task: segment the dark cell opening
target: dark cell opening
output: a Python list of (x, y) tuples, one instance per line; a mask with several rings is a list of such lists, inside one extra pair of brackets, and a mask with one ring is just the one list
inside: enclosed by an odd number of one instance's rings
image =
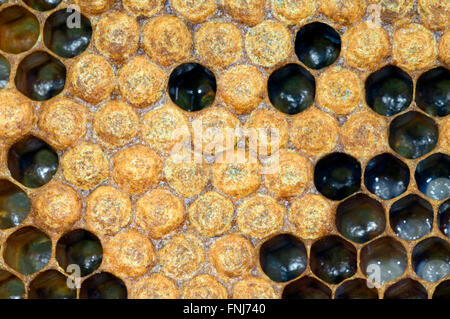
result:
[(282, 294), (282, 299), (331, 299), (331, 290), (325, 285), (316, 279), (311, 277), (304, 277), (292, 282), (285, 287)]
[(170, 97), (174, 103), (184, 110), (191, 112), (198, 111), (211, 106), (215, 99), (216, 91), (216, 80), (213, 73), (202, 65), (195, 63), (186, 63), (179, 66), (173, 70), (169, 78), (168, 88)]
[(436, 288), (433, 294), (433, 299), (439, 299), (446, 300), (450, 300), (450, 280), (446, 280), (446, 281), (441, 282)]
[(344, 280), (353, 276), (357, 270), (356, 259), (356, 250), (352, 244), (337, 236), (327, 236), (314, 243), (311, 248), (310, 265), (312, 270), (317, 277), (331, 284), (337, 284)]
[(426, 235), (431, 232), (433, 221), (433, 209), (430, 203), (416, 195), (408, 195), (395, 202), (391, 207), (390, 212), (390, 223), (391, 227), (400, 238), (411, 241), (416, 240)]
[(341, 40), (340, 36), (333, 28), (326, 24), (318, 22), (313, 22), (302, 27), (297, 33), (295, 41), (295, 52), (299, 60), (312, 69), (320, 69), (328, 66), (334, 63), (339, 57), (341, 49)]
[(4, 88), (8, 83), (9, 81), (10, 76), (11, 68), (9, 61), (3, 56), (0, 53), (0, 89)]
[(396, 157), (388, 153), (385, 153), (377, 156), (370, 160), (366, 167), (364, 175), (364, 183), (368, 190), (382, 199), (387, 200), (394, 198), (405, 192), (409, 184), (410, 174), (408, 166)]
[(47, 270), (39, 275), (31, 281), (29, 288), (28, 297), (30, 299), (76, 299), (76, 288), (69, 288), (67, 281), (67, 277), (58, 271), (54, 270)]
[(402, 275), (406, 269), (407, 263), (407, 256), (405, 248), (397, 241), (390, 237), (383, 237), (368, 244), (362, 248), (360, 256), (360, 264), (362, 272), (374, 283), (381, 283), (391, 281)]
[(5, 229), (17, 226), (22, 223), (24, 219), (28, 216), (31, 208), (31, 204), (30, 200), (27, 195), (24, 191), (14, 184), (7, 180), (0, 180), (0, 229)]
[[(89, 19), (80, 13), (63, 9), (52, 14), (45, 23), (44, 28), (44, 43), (50, 50), (59, 56), (65, 58), (72, 58), (77, 56), (84, 52), (89, 45), (92, 34), (92, 27)], [(75, 27), (71, 25), (74, 13), (80, 15), (79, 26)]]
[(56, 248), (56, 259), (61, 268), (63, 268), (66, 272), (69, 265), (77, 265), (80, 267), (81, 275), (83, 277), (98, 269), (102, 262), (103, 254), (102, 246), (99, 239), (93, 234), (85, 230), (79, 229), (67, 233), (58, 240)]
[(411, 77), (405, 72), (399, 68), (391, 65), (389, 65), (373, 73), (367, 78), (365, 83), (366, 101), (369, 107), (379, 114), (386, 116), (392, 116), (406, 109), (412, 102), (414, 89)]
[(32, 8), (38, 11), (47, 11), (55, 8), (60, 4), (62, 0), (24, 0), (25, 3)]
[(450, 238), (450, 199), (440, 205), (438, 215), (438, 226), (442, 233), (446, 236)]
[(18, 230), (9, 236), (5, 244), (3, 255), (5, 262), (12, 268), (25, 275), (30, 275), (44, 268), (49, 262), (51, 255), (51, 240), (46, 234), (34, 227), (25, 227)]
[(431, 199), (442, 200), (450, 197), (450, 157), (442, 153), (436, 153), (419, 162), (415, 172), (415, 177), (419, 190)]
[(377, 201), (364, 194), (356, 194), (339, 204), (336, 211), (336, 225), (338, 230), (344, 237), (357, 243), (364, 243), (378, 236), (384, 232), (386, 224), (386, 220), (384, 210), (381, 204)]
[(314, 183), (318, 191), (326, 197), (333, 200), (341, 200), (360, 190), (361, 180), (361, 165), (355, 158), (343, 153), (332, 153), (319, 160), (314, 169)]
[(21, 61), (18, 67), (15, 79), (16, 88), (23, 94), (34, 101), (46, 101), (60, 94), (64, 88), (66, 80), (66, 66), (57, 59), (47, 53), (42, 51), (38, 51), (31, 54)]
[(315, 80), (308, 70), (297, 64), (292, 63), (284, 66), (274, 71), (270, 76), (268, 80), (268, 93), (269, 99), (273, 106), (283, 113), (290, 114), (296, 114), (303, 111), (313, 104), (315, 96)]
[(80, 299), (127, 299), (127, 288), (122, 280), (109, 273), (102, 272), (94, 275), (82, 282), (80, 293)]
[(22, 6), (10, 6), (0, 12), (0, 49), (5, 52), (13, 54), (18, 54), (30, 50), (35, 44), (39, 38), (40, 30), (39, 22), (33, 14)]
[(430, 70), (421, 75), (418, 80), (416, 86), (416, 104), (425, 112), (433, 116), (438, 116), (442, 117), (450, 114), (450, 71), (443, 67), (439, 67)]
[(289, 281), (301, 275), (306, 268), (308, 262), (306, 249), (303, 243), (296, 237), (288, 234), (281, 234), (270, 239), (263, 244), (260, 249), (260, 264), (262, 269), (267, 276), (274, 281), (279, 282), (284, 282)]
[(390, 124), (389, 131), (389, 146), (398, 154), (409, 159), (414, 159), (422, 156), (432, 151), (436, 146), (438, 139), (438, 128), (434, 120), (418, 112), (413, 111), (400, 115), (393, 120)]
[(25, 287), (23, 282), (17, 277), (9, 272), (5, 270), (0, 270), (0, 299), (23, 299), (25, 296)]
[(428, 295), (426, 289), (418, 282), (409, 278), (399, 281), (391, 286), (385, 291), (384, 295), (384, 299), (427, 299)]
[(58, 156), (52, 147), (37, 137), (31, 136), (27, 136), (13, 145), (8, 152), (8, 167), (13, 178), (15, 179), (26, 187), (35, 188), (43, 186), (51, 180), (55, 174), (58, 168), (59, 162)]
[(442, 239), (436, 237), (432, 237), (424, 240), (419, 243), (414, 247), (412, 255), (412, 266), (417, 275), (423, 279), (430, 282), (435, 282), (450, 274), (450, 244)]
[(362, 279), (358, 278), (360, 279), (356, 279), (344, 282), (336, 291), (335, 295), (335, 299), (378, 299), (378, 292), (376, 288), (369, 288), (367, 284), (367, 280)]

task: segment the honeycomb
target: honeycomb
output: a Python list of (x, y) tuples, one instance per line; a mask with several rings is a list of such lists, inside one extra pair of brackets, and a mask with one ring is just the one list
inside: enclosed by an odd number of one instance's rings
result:
[[(450, 2), (430, 0), (248, 0), (169, 0), (0, 0), (0, 298), (298, 298), (347, 299), (450, 298), (450, 232), (449, 85)], [(232, 150), (216, 143), (215, 137), (235, 128), (264, 130), (253, 143), (241, 138), (232, 139)], [(245, 161), (218, 161), (223, 152)], [(179, 144), (188, 145), (187, 154), (171, 152)], [(197, 138), (196, 131), (210, 128), (211, 132)]]

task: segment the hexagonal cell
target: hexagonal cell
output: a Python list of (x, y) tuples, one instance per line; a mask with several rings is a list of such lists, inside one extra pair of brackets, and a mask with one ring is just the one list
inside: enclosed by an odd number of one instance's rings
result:
[(373, 73), (367, 78), (365, 83), (366, 101), (367, 105), (376, 112), (381, 115), (390, 116), (397, 114), (407, 108), (412, 102), (414, 89), (411, 77), (401, 69), (395, 66), (389, 65)]
[(385, 153), (372, 158), (367, 164), (364, 175), (364, 183), (368, 190), (382, 199), (387, 200), (394, 198), (405, 192), (409, 184), (410, 176), (409, 167), (399, 159), (391, 154)]
[(292, 282), (285, 287), (282, 294), (282, 299), (331, 299), (331, 290), (325, 285), (316, 279), (311, 277), (304, 277)]
[(169, 78), (168, 87), (170, 97), (173, 102), (181, 108), (190, 112), (198, 111), (211, 106), (215, 99), (217, 86), (214, 74), (207, 68), (197, 63), (186, 63), (180, 65), (173, 70)]
[(392, 285), (385, 291), (384, 295), (384, 299), (427, 299), (428, 295), (426, 289), (418, 282), (412, 279), (408, 278), (400, 281)]
[(28, 297), (30, 299), (76, 299), (76, 289), (71, 289), (67, 283), (67, 277), (58, 271), (56, 270), (47, 270), (36, 277), (32, 280), (29, 286)]
[(9, 236), (5, 244), (3, 255), (5, 262), (12, 268), (25, 275), (30, 275), (40, 270), (46, 266), (50, 260), (52, 243), (49, 237), (45, 233), (34, 227), (28, 226), (18, 230)]
[(23, 299), (25, 296), (25, 287), (23, 282), (16, 276), (5, 270), (0, 270), (0, 299)]
[(448, 237), (450, 238), (450, 199), (445, 202), (439, 207), (438, 216), (438, 226), (442, 233)]
[(321, 279), (331, 284), (337, 284), (344, 280), (353, 276), (357, 270), (356, 259), (356, 249), (352, 244), (337, 236), (327, 236), (314, 243), (311, 248), (310, 259), (310, 266), (315, 275)]
[(448, 280), (440, 283), (436, 288), (433, 294), (433, 299), (437, 299), (448, 300), (450, 299), (450, 280)]
[(24, 191), (14, 184), (7, 180), (0, 180), (0, 229), (5, 229), (17, 226), (27, 217), (29, 213), (31, 208), (31, 204), (30, 200), (27, 195)]
[[(49, 16), (44, 25), (44, 43), (50, 50), (59, 56), (65, 58), (72, 58), (77, 56), (84, 52), (89, 45), (92, 35), (92, 26), (88, 18), (87, 18), (82, 14), (76, 11), (64, 9), (56, 12)], [(73, 28), (70, 24), (74, 14), (79, 15), (79, 26)]]
[(390, 209), (390, 223), (391, 227), (400, 238), (411, 241), (419, 239), (431, 232), (433, 221), (433, 209), (430, 203), (416, 195), (409, 195), (400, 199), (393, 204)]
[(372, 281), (376, 283), (381, 283), (391, 281), (403, 274), (407, 265), (407, 256), (405, 248), (396, 240), (390, 237), (383, 237), (368, 244), (362, 248), (360, 256), (360, 264), (362, 272)]
[(267, 85), (269, 99), (273, 106), (283, 113), (290, 114), (296, 114), (303, 111), (313, 104), (315, 96), (315, 92), (316, 86), (314, 77), (312, 76), (310, 72), (298, 64), (290, 63), (274, 71), (269, 77)]
[(301, 240), (294, 236), (289, 234), (281, 234), (267, 240), (261, 247), (259, 256), (261, 268), (270, 279), (277, 282), (284, 282), (289, 281), (301, 275), (306, 268), (308, 261), (306, 249)]
[(424, 111), (433, 116), (438, 116), (442, 117), (450, 114), (450, 71), (443, 67), (437, 67), (422, 74), (419, 78), (416, 85), (416, 104)]
[(94, 275), (82, 282), (80, 293), (80, 299), (127, 299), (127, 290), (126, 286), (123, 281), (110, 273), (103, 272)]
[(378, 236), (384, 232), (386, 224), (386, 220), (383, 206), (377, 201), (364, 194), (359, 193), (353, 196), (340, 203), (336, 210), (336, 225), (338, 230), (344, 237), (357, 243), (364, 243)]
[(52, 147), (42, 140), (33, 136), (27, 136), (14, 144), (9, 150), (8, 155), (8, 167), (13, 178), (22, 184), (27, 187), (34, 188), (41, 187), (50, 181), (57, 171), (59, 163), (58, 155)]
[(436, 146), (438, 139), (438, 128), (434, 120), (421, 113), (414, 111), (412, 111), (398, 116), (390, 123), (389, 130), (389, 145), (395, 152), (403, 157), (410, 159), (414, 159), (422, 156), (432, 151)]
[(361, 180), (361, 165), (355, 158), (343, 153), (331, 153), (319, 160), (316, 165), (314, 171), (314, 183), (318, 191), (326, 197), (332, 200), (341, 200), (360, 190)]
[(312, 69), (320, 69), (328, 66), (334, 63), (339, 57), (341, 49), (341, 39), (339, 34), (329, 25), (319, 22), (313, 22), (302, 27), (297, 33), (295, 41), (295, 52), (299, 60)]
[(423, 279), (430, 282), (435, 282), (450, 274), (450, 244), (443, 240), (437, 237), (432, 237), (424, 240), (419, 243), (413, 248), (412, 261), (413, 268), (417, 275)]
[(81, 229), (77, 229), (62, 236), (58, 241), (56, 247), (56, 259), (61, 268), (67, 270), (68, 265), (76, 265), (80, 267), (81, 275), (83, 277), (98, 269), (102, 262), (103, 254), (102, 246), (99, 239), (95, 235), (88, 231)]
[(24, 0), (25, 3), (32, 8), (38, 11), (47, 11), (55, 8), (60, 4), (62, 0)]
[(336, 291), (335, 295), (335, 299), (378, 299), (378, 292), (376, 288), (369, 288), (367, 280), (359, 278), (357, 279), (347, 281), (340, 285)]
[(4, 88), (8, 83), (9, 81), (10, 76), (11, 68), (9, 61), (2, 55), (0, 53), (0, 89)]
[(436, 153), (419, 162), (415, 172), (415, 179), (419, 189), (423, 193), (429, 198), (437, 200), (442, 200), (450, 197), (450, 158), (448, 155), (441, 153)]
[(16, 72), (15, 83), (16, 87), (22, 94), (35, 101), (46, 101), (56, 96), (61, 93), (65, 86), (66, 78), (66, 67), (60, 61), (44, 51), (38, 51), (29, 55), (21, 61)]
[(30, 50), (38, 40), (40, 32), (40, 27), (38, 19), (29, 11), (23, 7), (15, 5), (17, 6), (11, 6), (6, 8), (0, 12), (0, 50), (8, 53), (15, 54), (21, 53)]

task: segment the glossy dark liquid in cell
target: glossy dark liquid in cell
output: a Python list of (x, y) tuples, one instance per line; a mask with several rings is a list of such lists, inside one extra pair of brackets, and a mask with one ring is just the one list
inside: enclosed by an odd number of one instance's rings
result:
[(96, 274), (83, 281), (80, 292), (80, 299), (127, 299), (127, 288), (122, 280), (109, 273), (101, 272), (103, 273)]
[(341, 200), (360, 190), (361, 178), (361, 165), (355, 158), (343, 153), (332, 153), (319, 160), (314, 169), (314, 183), (318, 191), (326, 197), (333, 200)]
[(443, 153), (435, 153), (420, 161), (416, 168), (415, 177), (419, 190), (431, 199), (440, 200), (446, 199), (450, 197), (450, 157)]
[(412, 266), (417, 275), (428, 282), (435, 282), (450, 274), (450, 244), (442, 239), (437, 237), (433, 237), (423, 240), (414, 247), (412, 255)]
[(438, 139), (438, 128), (434, 120), (418, 112), (412, 111), (405, 114), (400, 115), (393, 120), (390, 124), (389, 131), (389, 145), (396, 153), (403, 157), (410, 159), (414, 159), (422, 156), (432, 151), (436, 146)]
[(411, 241), (416, 240), (426, 235), (431, 232), (433, 221), (433, 210), (431, 204), (417, 195), (409, 195), (397, 201), (391, 206), (390, 213), (390, 221), (391, 227), (400, 238)]
[(5, 52), (13, 54), (18, 54), (30, 50), (35, 44), (39, 38), (40, 30), (39, 20), (29, 11), (23, 7), (19, 6), (12, 6), (0, 11), (0, 49)]
[[(44, 43), (54, 53), (64, 58), (72, 58), (77, 56), (84, 52), (89, 45), (92, 34), (92, 27), (90, 21), (85, 16), (78, 12), (64, 10), (53, 13), (47, 20), (44, 27)], [(72, 18), (74, 14), (79, 14), (79, 27), (71, 27), (70, 23), (75, 23)]]
[(436, 288), (433, 294), (433, 299), (448, 300), (450, 300), (450, 280), (446, 280), (446, 281), (441, 282)]
[(413, 82), (410, 76), (405, 72), (399, 68), (391, 65), (389, 65), (371, 74), (367, 79), (365, 83), (366, 101), (369, 107), (379, 114), (386, 116), (392, 116), (404, 110), (411, 104), (413, 97)]
[(78, 229), (66, 234), (58, 240), (56, 251), (56, 258), (60, 266), (67, 271), (67, 266), (75, 264), (80, 266), (81, 276), (85, 276), (98, 269), (102, 261), (103, 256), (103, 252), (101, 244), (98, 238), (90, 232), (80, 229)]
[(430, 70), (421, 75), (417, 81), (416, 90), (416, 103), (425, 112), (433, 116), (438, 116), (442, 117), (450, 114), (450, 72), (447, 68), (439, 67)]
[(357, 269), (356, 260), (356, 250), (353, 245), (337, 236), (329, 236), (321, 239), (313, 244), (311, 250), (311, 257), (310, 265), (312, 270), (316, 276), (330, 284), (337, 284), (344, 280), (353, 276)]
[(202, 65), (195, 63), (187, 63), (179, 66), (171, 73), (168, 84), (170, 97), (174, 103), (184, 110), (191, 112), (198, 111), (211, 106), (215, 99), (216, 91), (216, 80), (213, 73)]
[(15, 81), (16, 88), (23, 94), (34, 101), (46, 101), (60, 94), (65, 87), (66, 75), (66, 66), (57, 59), (45, 52), (41, 51), (37, 51), (28, 56), (23, 60), (20, 63), (17, 70)]
[(382, 199), (387, 200), (394, 198), (405, 192), (409, 184), (410, 174), (408, 166), (396, 157), (388, 153), (385, 153), (377, 156), (369, 161), (366, 167), (364, 175), (364, 182), (368, 190)]
[(438, 218), (438, 224), (439, 228), (444, 235), (450, 238), (450, 199), (445, 202), (439, 207)]
[(27, 217), (30, 211), (31, 207), (31, 203), (26, 193), (14, 184), (7, 180), (0, 180), (0, 229), (5, 229), (17, 226)]
[(260, 265), (265, 274), (274, 281), (279, 282), (285, 282), (293, 279), (299, 276), (306, 268), (308, 261), (305, 247), (301, 241), (292, 235), (286, 234), (282, 234), (270, 239), (263, 244), (260, 249)]
[(336, 210), (336, 225), (338, 230), (344, 237), (357, 243), (364, 243), (378, 236), (384, 232), (386, 224), (384, 209), (380, 203), (364, 194), (356, 194), (339, 204)]
[(8, 167), (14, 179), (15, 179), (26, 187), (35, 188), (43, 186), (51, 180), (55, 174), (58, 168), (59, 162), (58, 156), (51, 146), (40, 139), (33, 136), (28, 136), (18, 142), (11, 147), (8, 153)]
[(36, 228), (30, 226), (19, 229), (7, 238), (5, 245), (3, 255), (5, 262), (12, 268), (25, 275), (30, 275), (40, 270), (47, 265), (50, 260), (51, 254), (51, 246), (52, 246), (50, 238), (44, 233)]
[(313, 22), (302, 27), (297, 33), (295, 41), (295, 52), (299, 60), (311, 69), (320, 69), (328, 66), (334, 63), (339, 57), (341, 49), (341, 40), (340, 36), (333, 28), (326, 24), (319, 22)]
[(287, 114), (296, 114), (301, 112), (313, 104), (315, 96), (315, 78), (304, 68), (297, 64), (288, 64), (273, 72), (270, 76), (268, 82), (268, 95), (271, 103), (280, 111)]
[(62, 0), (24, 0), (25, 3), (32, 8), (39, 11), (47, 11), (56, 8)]

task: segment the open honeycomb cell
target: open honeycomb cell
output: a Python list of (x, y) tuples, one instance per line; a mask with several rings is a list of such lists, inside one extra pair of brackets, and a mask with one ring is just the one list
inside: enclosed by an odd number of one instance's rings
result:
[(43, 268), (49, 263), (51, 256), (51, 249), (52, 245), (51, 240), (47, 234), (34, 227), (29, 226), (27, 227), (21, 228), (9, 236), (5, 243), (5, 247), (3, 249), (3, 258), (6, 264), (22, 274), (29, 275), (37, 272)]
[(30, 212), (31, 208), (31, 202), (29, 198), (25, 192), (19, 187), (11, 182), (7, 180), (0, 180), (0, 209), (1, 213), (0, 220), (0, 229), (6, 229), (17, 226), (23, 222)]
[(165, 298), (404, 299), (450, 299), (449, 160), (450, 151), (449, 90), (450, 17), (446, 1), (432, 0), (247, 0), (0, 0), (0, 298), (159, 299)]
[(58, 155), (52, 147), (42, 140), (34, 136), (27, 136), (14, 144), (8, 151), (8, 166), (11, 176), (23, 185), (30, 188), (37, 188), (42, 186), (51, 181), (57, 170), (59, 165), (59, 160)]
[(18, 54), (30, 50), (36, 43), (40, 34), (40, 28), (38, 19), (28, 10), (24, 7), (16, 5), (14, 6), (6, 7), (0, 11), (0, 50), (13, 54)]

